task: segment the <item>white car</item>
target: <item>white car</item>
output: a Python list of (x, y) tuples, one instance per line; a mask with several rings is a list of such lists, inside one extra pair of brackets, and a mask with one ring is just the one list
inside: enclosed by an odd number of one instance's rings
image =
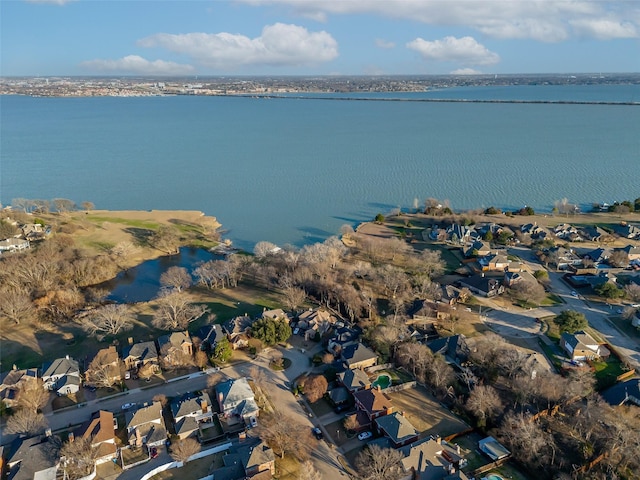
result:
[(256, 417), (252, 417), (254, 416), (250, 417), (250, 424), (252, 428), (254, 428), (258, 425)]
[(576, 291), (571, 291), (571, 295), (574, 297), (578, 297), (578, 295)]
[(372, 437), (372, 432), (370, 431), (366, 431), (364, 432), (363, 432), (358, 435), (358, 439), (362, 441), (368, 439)]
[(127, 410), (135, 406), (137, 404), (133, 403), (126, 403), (121, 406), (122, 410)]

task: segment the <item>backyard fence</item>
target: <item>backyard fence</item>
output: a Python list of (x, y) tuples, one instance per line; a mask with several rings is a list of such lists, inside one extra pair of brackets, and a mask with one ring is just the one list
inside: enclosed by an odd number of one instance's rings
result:
[(392, 393), (404, 390), (410, 388), (415, 388), (415, 387), (417, 383), (416, 381), (411, 381), (409, 382), (405, 382), (405, 383), (389, 387), (384, 390), (385, 392)]

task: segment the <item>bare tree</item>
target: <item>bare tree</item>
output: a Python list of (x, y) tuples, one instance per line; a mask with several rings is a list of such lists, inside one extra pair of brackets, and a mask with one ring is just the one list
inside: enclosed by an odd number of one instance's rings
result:
[(543, 286), (540, 283), (533, 281), (520, 280), (512, 284), (509, 288), (511, 295), (518, 300), (528, 303), (532, 303), (538, 305), (546, 298), (546, 293)]
[(354, 431), (358, 428), (359, 424), (356, 413), (351, 415), (349, 415), (345, 416), (344, 421), (344, 428), (350, 431)]
[(294, 311), (304, 304), (307, 296), (304, 289), (290, 286), (283, 289), (284, 305), (290, 310)]
[(624, 290), (626, 295), (631, 301), (636, 302), (640, 302), (640, 285), (635, 283), (629, 283), (629, 284), (625, 286)]
[(130, 241), (122, 241), (115, 245), (110, 251), (111, 255), (117, 258), (127, 259), (136, 253), (140, 249)]
[(623, 250), (614, 250), (611, 254), (608, 259), (608, 263), (612, 266), (621, 268), (629, 266), (629, 255)]
[(27, 292), (12, 290), (8, 291), (0, 292), (0, 318), (3, 317), (17, 324), (24, 322), (28, 322), (34, 319), (36, 315), (36, 311)]
[(10, 434), (25, 435), (31, 436), (43, 433), (49, 424), (42, 413), (35, 413), (28, 409), (20, 408), (8, 418), (6, 423), (5, 432)]
[(466, 403), (466, 407), (477, 417), (480, 425), (485, 427), (487, 418), (490, 419), (502, 409), (502, 403), (497, 392), (492, 386), (481, 385), (474, 388)]
[(328, 387), (328, 383), (326, 379), (323, 375), (314, 375), (308, 379), (305, 383), (304, 387), (304, 391), (308, 401), (311, 403), (314, 403), (323, 397), (326, 392)]
[(95, 206), (93, 202), (87, 201), (83, 201), (81, 204), (82, 208), (86, 211), (88, 212), (95, 209)]
[(53, 204), (56, 210), (60, 214), (64, 214), (68, 212), (72, 211), (76, 209), (76, 204), (72, 201), (68, 199), (61, 198), (53, 199)]
[(86, 476), (94, 470), (95, 466), (95, 462), (98, 457), (98, 449), (92, 446), (90, 438), (84, 438), (80, 437), (71, 439), (62, 446), (60, 453), (66, 478), (70, 480), (77, 480)]
[(178, 253), (178, 249), (180, 240), (178, 232), (175, 227), (168, 225), (163, 225), (155, 232), (151, 236), (149, 240), (150, 244), (156, 248), (170, 255)]
[(160, 277), (160, 282), (161, 286), (177, 292), (181, 292), (191, 286), (192, 279), (186, 268), (174, 266), (166, 270)]
[(539, 423), (532, 421), (531, 417), (526, 414), (509, 412), (505, 416), (504, 420), (500, 429), (500, 434), (504, 438), (514, 454), (517, 458), (526, 463), (538, 466), (544, 462), (544, 454), (546, 450), (555, 448), (553, 438), (550, 434), (545, 432), (541, 427)]
[(425, 380), (434, 387), (439, 390), (443, 390), (453, 382), (455, 375), (452, 367), (448, 365), (441, 355), (434, 355), (432, 361), (426, 364), (425, 375)]
[(401, 467), (402, 453), (398, 450), (387, 448), (382, 448), (376, 445), (370, 445), (357, 455), (355, 462), (356, 466), (362, 480), (397, 480), (401, 475), (402, 471)]
[(152, 323), (155, 327), (164, 330), (185, 330), (189, 324), (208, 312), (206, 306), (193, 304), (189, 301), (189, 297), (184, 293), (173, 292), (171, 293), (163, 293), (158, 299), (158, 308), (154, 313)]
[(297, 478), (300, 480), (322, 480), (322, 476), (315, 468), (312, 462), (307, 460), (300, 465), (300, 469)]
[(209, 359), (206, 353), (207, 352), (205, 352), (201, 350), (197, 350), (194, 357), (194, 362), (196, 366), (200, 368), (204, 368), (210, 365)]
[(83, 319), (83, 327), (90, 335), (116, 335), (121, 332), (129, 330), (133, 328), (134, 316), (129, 306), (125, 304), (110, 304), (98, 308), (93, 311)]
[(275, 452), (283, 459), (285, 454), (291, 454), (300, 460), (307, 460), (312, 443), (310, 429), (285, 415), (277, 410), (270, 415), (261, 416), (262, 421), (258, 429), (259, 434)]
[(198, 266), (194, 269), (193, 273), (198, 283), (205, 286), (210, 289), (216, 288), (220, 280), (220, 274), (218, 270), (214, 261), (208, 261)]
[(20, 408), (33, 413), (34, 414), (46, 405), (49, 399), (49, 392), (44, 388), (42, 379), (31, 379), (21, 382), (20, 386), (18, 390), (17, 403)]
[(184, 463), (187, 462), (190, 457), (197, 453), (201, 451), (201, 446), (199, 442), (192, 438), (187, 438), (185, 439), (181, 439), (176, 442), (172, 444), (171, 451), (170, 455), (175, 461)]
[(255, 256), (258, 260), (262, 260), (278, 251), (278, 246), (270, 242), (264, 241), (259, 241), (255, 246), (253, 252)]

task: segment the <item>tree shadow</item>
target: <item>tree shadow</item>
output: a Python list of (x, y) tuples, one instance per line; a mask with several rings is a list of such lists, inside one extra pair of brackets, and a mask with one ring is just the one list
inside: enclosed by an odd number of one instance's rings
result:
[(337, 232), (332, 232), (314, 227), (308, 226), (300, 227), (297, 229), (305, 235), (299, 242), (296, 242), (296, 246), (303, 246), (307, 244), (314, 243), (319, 243), (324, 242), (328, 238), (337, 235)]
[(149, 241), (150, 237), (154, 234), (154, 231), (149, 229), (133, 227), (128, 227), (123, 230), (131, 235), (132, 235), (137, 244), (141, 246), (148, 246), (150, 245)]

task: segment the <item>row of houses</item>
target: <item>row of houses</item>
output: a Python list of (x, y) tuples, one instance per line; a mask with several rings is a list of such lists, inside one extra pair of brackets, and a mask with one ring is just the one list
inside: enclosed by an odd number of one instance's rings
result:
[[(227, 419), (238, 418), (250, 426), (250, 418), (258, 417), (259, 411), (252, 390), (246, 377), (219, 383), (215, 388), (218, 413), (214, 411), (210, 396), (205, 392), (194, 392), (172, 399), (168, 406), (170, 417), (164, 416), (162, 403), (156, 401), (133, 406), (125, 411), (125, 428), (128, 445), (121, 445), (116, 435), (118, 424), (112, 412), (101, 410), (94, 412), (88, 420), (69, 434), (68, 441), (72, 442), (81, 439), (89, 440), (92, 447), (96, 449), (95, 465), (122, 459), (121, 448), (144, 448), (147, 452), (153, 447), (163, 446), (167, 442), (169, 427), (181, 439), (193, 436), (199, 438), (202, 431), (214, 427), (217, 419), (222, 418)], [(4, 452), (10, 480), (41, 478), (55, 478), (62, 467), (56, 444), (50, 434), (25, 439), (19, 438)], [(258, 452), (262, 452), (259, 459), (252, 454), (246, 455), (241, 450), (229, 453), (243, 457), (243, 475), (229, 478), (247, 478), (265, 470), (274, 473), (272, 452), (259, 440), (245, 443)]]

